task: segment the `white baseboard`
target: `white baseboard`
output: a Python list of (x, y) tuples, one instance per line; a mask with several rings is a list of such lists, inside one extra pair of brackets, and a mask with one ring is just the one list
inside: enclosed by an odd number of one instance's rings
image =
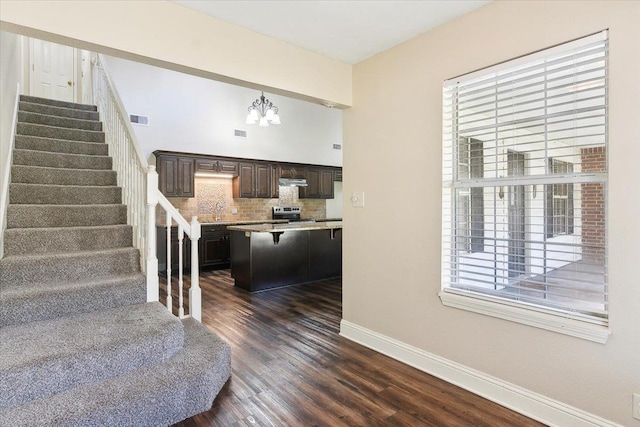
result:
[(457, 363), (380, 334), (343, 319), (341, 323), (340, 335), (369, 348), (469, 391), (526, 416), (551, 426), (566, 427), (622, 427), (622, 426), (579, 409), (499, 379)]

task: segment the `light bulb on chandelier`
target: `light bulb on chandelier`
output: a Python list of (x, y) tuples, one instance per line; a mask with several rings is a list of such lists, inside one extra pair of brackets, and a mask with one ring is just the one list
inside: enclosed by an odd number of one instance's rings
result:
[(269, 126), (269, 123), (277, 125), (281, 123), (278, 113), (278, 109), (273, 103), (266, 99), (262, 91), (260, 99), (256, 99), (248, 109), (248, 113), (246, 121), (247, 124), (255, 124), (257, 121), (260, 127), (265, 127)]

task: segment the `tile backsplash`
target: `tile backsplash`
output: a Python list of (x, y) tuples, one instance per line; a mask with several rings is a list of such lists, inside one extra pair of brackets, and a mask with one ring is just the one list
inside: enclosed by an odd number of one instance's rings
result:
[[(195, 177), (195, 198), (168, 198), (187, 220), (196, 215), (201, 223), (221, 221), (242, 221), (265, 220), (271, 219), (271, 207), (276, 206), (302, 206), (302, 217), (307, 218), (326, 218), (326, 201), (315, 199), (298, 199), (299, 187), (280, 187), (279, 191), (280, 197), (276, 199), (233, 199), (232, 183), (231, 179), (206, 177)], [(157, 213), (159, 223), (164, 223), (164, 215), (160, 208)], [(237, 214), (232, 214), (233, 208), (237, 209)]]

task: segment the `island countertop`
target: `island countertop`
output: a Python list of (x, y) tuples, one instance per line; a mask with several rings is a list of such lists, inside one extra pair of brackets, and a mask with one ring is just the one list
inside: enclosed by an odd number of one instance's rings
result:
[[(274, 224), (278, 223), (283, 224), (287, 224), (289, 220), (284, 219), (280, 220), (235, 220), (217, 221), (213, 222), (209, 221), (199, 223), (203, 226), (228, 226), (237, 225), (258, 224), (262, 224), (269, 223)], [(166, 227), (166, 222), (162, 221), (158, 221), (156, 225), (158, 227)], [(178, 227), (174, 222), (172, 227)]]
[(278, 223), (276, 224), (268, 223), (244, 225), (228, 226), (227, 229), (233, 231), (255, 232), (260, 233), (279, 233), (287, 231), (304, 231), (311, 230), (334, 229), (342, 229), (342, 221), (328, 221), (326, 222), (310, 222)]

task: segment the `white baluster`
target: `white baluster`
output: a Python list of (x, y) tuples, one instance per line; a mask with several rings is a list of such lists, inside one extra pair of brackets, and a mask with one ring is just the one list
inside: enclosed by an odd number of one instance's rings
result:
[(167, 285), (167, 307), (170, 312), (172, 312), (172, 296), (171, 285), (172, 279), (171, 272), (171, 230), (172, 220), (169, 212), (165, 211), (166, 217), (166, 241), (167, 245), (166, 252), (166, 263)]
[(113, 160), (113, 168), (117, 173), (117, 185), (122, 188), (122, 201), (128, 206), (127, 213), (128, 224), (132, 226), (134, 234), (134, 244), (140, 251), (140, 261), (147, 278), (147, 298), (150, 302), (159, 300), (156, 226), (156, 209), (158, 204), (162, 205), (166, 215), (167, 249), (167, 307), (172, 312), (171, 247), (171, 226), (174, 220), (178, 223), (179, 259), (178, 289), (179, 293), (179, 316), (184, 318), (183, 257), (185, 231), (192, 240), (191, 255), (191, 281), (189, 314), (197, 320), (201, 320), (201, 291), (199, 285), (198, 243), (201, 231), (195, 216), (189, 224), (159, 192), (157, 174), (154, 167), (147, 168), (147, 161), (143, 157), (134, 133), (129, 122), (129, 118), (102, 62), (98, 54), (94, 68), (94, 103), (98, 106), (106, 135), (109, 154)]
[(184, 316), (183, 291), (183, 243), (184, 231), (181, 225), (178, 225), (179, 252), (179, 261), (178, 284), (178, 288), (179, 292), (178, 299), (179, 297), (178, 312), (178, 317), (183, 318)]

